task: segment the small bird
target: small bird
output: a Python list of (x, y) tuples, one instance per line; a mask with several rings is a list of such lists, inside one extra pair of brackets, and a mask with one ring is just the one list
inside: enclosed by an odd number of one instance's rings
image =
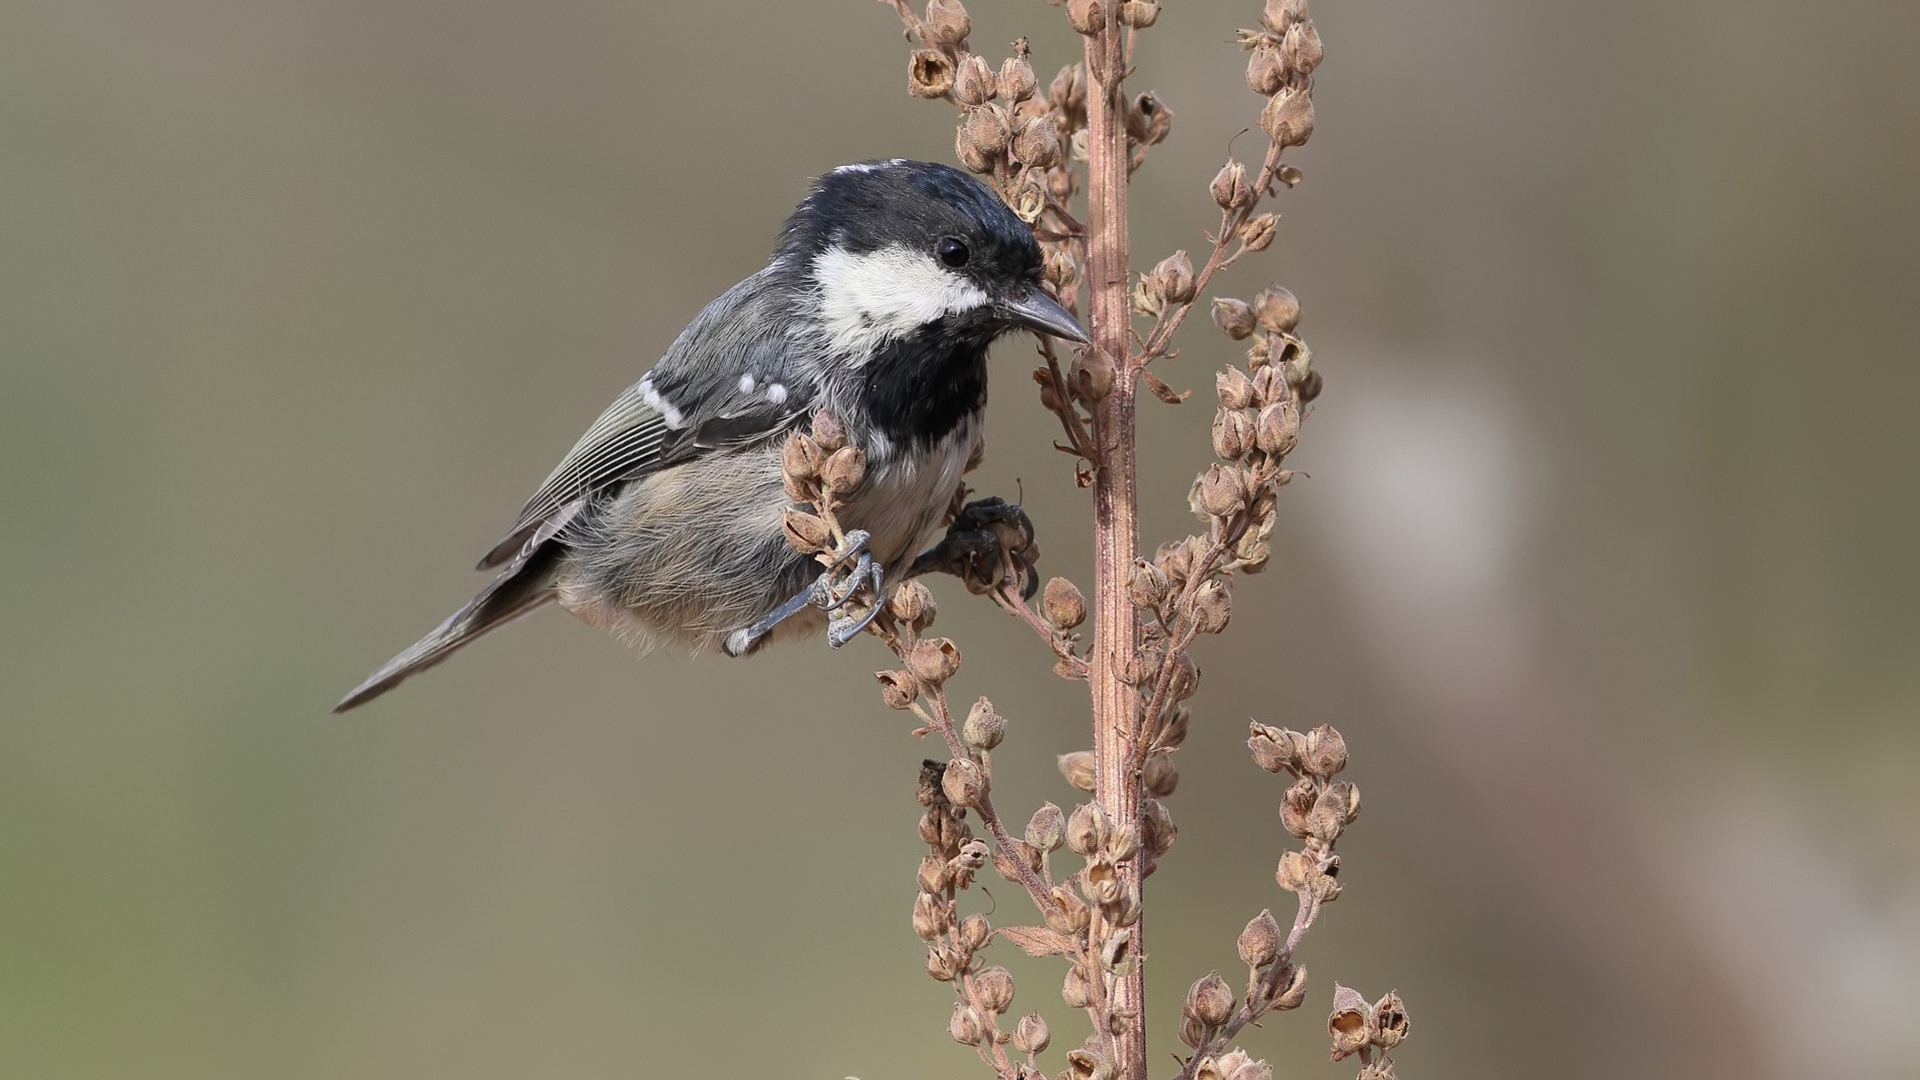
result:
[[(897, 159), (845, 165), (822, 176), (786, 222), (769, 264), (706, 306), (656, 364), (604, 411), (532, 496), (507, 534), (478, 563), (498, 576), (439, 627), (374, 672), (335, 707), (337, 713), (366, 703), (484, 634), (551, 601), (646, 648), (660, 642), (742, 656), (768, 640), (817, 632), (823, 621), (819, 563), (790, 547), (783, 534), (782, 450), (786, 435), (827, 410), (867, 456), (864, 477), (837, 517), (863, 543), (860, 570), (878, 584), (941, 566), (917, 560), (952, 515), (964, 474), (981, 456), (989, 345), (1020, 328), (1084, 343), (1088, 337), (1072, 314), (1041, 289), (1042, 253), (1031, 231), (989, 187), (950, 166)], [(985, 499), (961, 515), (972, 527), (1023, 514), (1012, 505)]]

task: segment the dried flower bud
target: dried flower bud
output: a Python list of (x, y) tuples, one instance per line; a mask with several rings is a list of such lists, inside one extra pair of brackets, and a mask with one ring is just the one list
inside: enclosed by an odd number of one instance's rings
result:
[(1281, 334), (1290, 333), (1299, 324), (1301, 313), (1300, 305), (1297, 299), (1288, 289), (1275, 285), (1270, 285), (1254, 297), (1253, 305), (1256, 317), (1261, 326), (1270, 332)]
[(1304, 750), (1302, 756), (1305, 770), (1319, 777), (1331, 777), (1344, 769), (1348, 760), (1347, 748), (1340, 733), (1329, 725), (1322, 724), (1306, 733)]
[(942, 982), (951, 981), (958, 972), (960, 965), (959, 960), (952, 950), (937, 945), (929, 949), (926, 965), (926, 970), (930, 977)]
[(1106, 11), (1101, 0), (1069, 0), (1067, 7), (1067, 17), (1070, 25), (1078, 32), (1084, 35), (1092, 35), (1104, 30)]
[(1011, 138), (1010, 120), (1006, 110), (997, 104), (988, 104), (974, 108), (968, 115), (968, 136), (982, 152), (996, 157), (1008, 148)]
[(986, 1030), (974, 1008), (965, 1002), (957, 1002), (949, 1023), (948, 1033), (956, 1042), (966, 1045), (978, 1045), (984, 1039)]
[(1062, 995), (1063, 1000), (1070, 1008), (1083, 1009), (1092, 1004), (1094, 999), (1093, 988), (1086, 974), (1076, 963), (1070, 967), (1063, 984)]
[(1246, 507), (1245, 486), (1237, 469), (1215, 463), (1197, 479), (1194, 500), (1195, 513), (1224, 518), (1238, 513)]
[(1297, 405), (1290, 398), (1266, 407), (1260, 412), (1256, 432), (1256, 442), (1262, 451), (1274, 457), (1283, 457), (1292, 451), (1296, 445), (1299, 425), (1299, 414)]
[(1141, 819), (1142, 842), (1152, 857), (1157, 858), (1166, 854), (1174, 844), (1178, 831), (1170, 812), (1162, 802), (1150, 798), (1143, 803)]
[(1154, 93), (1150, 91), (1138, 95), (1128, 113), (1125, 121), (1128, 137), (1145, 146), (1157, 145), (1167, 137), (1173, 117), (1173, 111)]
[(1024, 832), (1026, 841), (1041, 852), (1051, 853), (1061, 847), (1065, 832), (1065, 816), (1058, 806), (1049, 802), (1034, 812)]
[(1306, 887), (1310, 876), (1316, 872), (1311, 862), (1302, 851), (1290, 850), (1282, 854), (1276, 873), (1276, 882), (1287, 891), (1299, 893)]
[(1016, 1027), (1013, 1038), (1014, 1046), (1022, 1052), (1032, 1055), (1044, 1052), (1050, 1044), (1050, 1031), (1044, 1018), (1037, 1012), (1030, 1012), (1021, 1018)]
[(1292, 24), (1306, 18), (1307, 5), (1305, 0), (1266, 0), (1262, 21), (1266, 27), (1276, 33), (1284, 34)]
[(1333, 1008), (1328, 1021), (1328, 1032), (1332, 1039), (1332, 1058), (1340, 1060), (1365, 1048), (1369, 1042), (1368, 1026), (1371, 1009), (1361, 994), (1336, 982)]
[(1240, 228), (1239, 237), (1246, 250), (1254, 252), (1262, 251), (1268, 248), (1274, 240), (1277, 230), (1278, 214), (1266, 213), (1248, 219)]
[(1232, 1017), (1235, 1000), (1233, 993), (1219, 973), (1215, 971), (1209, 973), (1191, 985), (1182, 1007), (1183, 1014), (1209, 1027), (1219, 1027)]
[(1049, 580), (1043, 594), (1043, 611), (1048, 622), (1058, 630), (1070, 630), (1084, 623), (1086, 608), (1084, 596), (1073, 583), (1064, 578), (1056, 577)]
[(908, 668), (923, 685), (938, 686), (955, 674), (960, 666), (960, 655), (956, 645), (949, 638), (926, 638), (916, 643), (909, 653), (907, 659)]
[(988, 698), (981, 696), (971, 709), (963, 726), (963, 736), (968, 745), (979, 750), (988, 751), (997, 747), (1004, 738), (1006, 720), (996, 711)]
[(943, 780), (943, 789), (949, 800), (957, 806), (970, 808), (976, 806), (987, 791), (988, 781), (986, 772), (980, 765), (968, 759), (960, 758), (949, 762)]
[(783, 533), (788, 544), (797, 551), (808, 554), (828, 549), (832, 546), (832, 534), (828, 525), (823, 519), (790, 507), (782, 509)]
[(986, 916), (976, 913), (967, 916), (960, 921), (957, 936), (959, 945), (963, 951), (970, 954), (984, 948), (992, 934), (992, 927)]
[(1170, 584), (1168, 578), (1159, 568), (1143, 559), (1136, 559), (1128, 584), (1129, 599), (1136, 608), (1145, 611), (1157, 610), (1166, 598)]
[(1247, 83), (1252, 91), (1263, 96), (1270, 96), (1275, 93), (1285, 84), (1286, 69), (1279, 50), (1268, 44), (1262, 44), (1254, 49), (1249, 61), (1247, 73)]
[[(804, 433), (796, 431), (790, 434), (783, 448), (782, 472), (791, 478), (804, 482), (817, 481), (823, 456), (817, 445)], [(805, 501), (797, 496), (795, 501)]]
[(968, 55), (959, 60), (953, 93), (956, 100), (962, 105), (974, 108), (983, 106), (997, 95), (998, 89), (994, 75), (984, 58), (977, 55)]
[(882, 688), (883, 701), (890, 709), (903, 710), (910, 708), (920, 692), (918, 684), (910, 672), (902, 670), (876, 671), (875, 676)]
[(982, 174), (993, 173), (997, 159), (996, 155), (988, 153), (975, 143), (970, 133), (969, 117), (963, 117), (956, 130), (955, 152), (958, 159), (964, 168), (971, 172)]
[(1195, 279), (1193, 266), (1186, 251), (1179, 250), (1159, 263), (1149, 276), (1155, 290), (1169, 303), (1183, 304), (1193, 300), (1195, 292)]
[(1368, 1032), (1370, 1041), (1383, 1049), (1393, 1049), (1408, 1036), (1410, 1026), (1404, 1004), (1396, 990), (1389, 992), (1373, 1005), (1369, 1019)]
[(1112, 392), (1116, 376), (1116, 368), (1113, 360), (1104, 350), (1094, 347), (1076, 356), (1069, 370), (1069, 382), (1074, 394), (1082, 400), (1090, 403), (1102, 400)]
[(1246, 410), (1221, 408), (1216, 413), (1212, 427), (1212, 442), (1216, 455), (1223, 460), (1237, 461), (1243, 458), (1255, 447), (1256, 429)]
[(1064, 778), (1076, 789), (1090, 792), (1094, 790), (1094, 758), (1091, 751), (1079, 751), (1062, 755), (1057, 758), (1057, 765)]
[(1285, 87), (1271, 97), (1260, 118), (1260, 126), (1281, 148), (1306, 144), (1314, 130), (1315, 114), (1310, 92), (1292, 87)]
[(823, 479), (829, 492), (837, 496), (843, 496), (851, 493), (857, 488), (864, 477), (866, 462), (865, 452), (860, 447), (846, 446), (836, 451), (829, 457), (823, 470)]
[(917, 895), (913, 911), (912, 924), (916, 935), (925, 940), (934, 940), (950, 926), (950, 911), (944, 900), (930, 893), (922, 892)]
[(889, 607), (894, 616), (901, 621), (920, 627), (930, 624), (936, 612), (936, 606), (930, 590), (919, 580), (910, 580), (897, 588), (890, 599)]
[(1057, 132), (1051, 118), (1044, 116), (1031, 116), (1023, 121), (1011, 144), (1013, 159), (1030, 167), (1045, 169), (1053, 167), (1059, 160), (1059, 144)]
[(952, 883), (946, 862), (937, 857), (930, 855), (923, 858), (919, 866), (916, 879), (921, 891), (929, 893), (941, 893)]
[(1002, 966), (991, 966), (972, 976), (973, 987), (978, 1005), (994, 1014), (1003, 1014), (1010, 1005), (1015, 993), (1014, 981), (1009, 971)]
[(1068, 848), (1076, 854), (1089, 857), (1104, 848), (1105, 829), (1103, 820), (1096, 808), (1090, 802), (1077, 805), (1067, 823), (1065, 837)]
[(971, 32), (970, 18), (959, 0), (929, 0), (922, 26), (923, 36), (935, 48), (952, 49), (961, 46)]
[(1004, 61), (999, 72), (998, 88), (1008, 101), (1016, 103), (1032, 98), (1037, 87), (1037, 80), (1031, 64), (1024, 55), (1015, 55)]
[(1269, 910), (1264, 910), (1246, 925), (1238, 939), (1238, 953), (1243, 962), (1254, 968), (1263, 967), (1277, 959), (1280, 942), (1280, 928)]
[(1209, 185), (1209, 192), (1216, 204), (1225, 209), (1239, 209), (1253, 202), (1254, 194), (1248, 179), (1245, 166), (1236, 160), (1228, 160)]
[(1205, 583), (1196, 593), (1192, 602), (1192, 609), (1196, 627), (1200, 633), (1215, 634), (1222, 632), (1228, 624), (1231, 611), (1231, 596), (1225, 581), (1217, 578)]
[(1212, 302), (1212, 315), (1215, 322), (1232, 340), (1243, 340), (1252, 334), (1257, 324), (1251, 306), (1242, 300), (1227, 298), (1215, 298)]
[(930, 99), (937, 99), (945, 96), (952, 90), (955, 82), (955, 66), (949, 58), (940, 52), (930, 49), (921, 49), (911, 52), (909, 67), (909, 91), (913, 96)]
[[(1237, 368), (1230, 366), (1216, 374), (1216, 389), (1221, 406), (1225, 409), (1240, 410), (1253, 405), (1253, 384), (1246, 374)], [(1220, 301), (1216, 301), (1216, 310)]]
[(1148, 792), (1159, 798), (1165, 798), (1171, 796), (1178, 786), (1178, 772), (1168, 754), (1152, 754), (1143, 767), (1143, 781)]
[(1307, 969), (1302, 966), (1290, 964), (1280, 978), (1276, 981), (1274, 995), (1271, 1000), (1274, 1008), (1280, 1010), (1290, 1010), (1298, 1007), (1304, 1002), (1307, 985)]
[(1304, 75), (1311, 74), (1320, 64), (1324, 56), (1323, 44), (1311, 20), (1304, 19), (1289, 27), (1285, 34), (1281, 51), (1284, 62), (1289, 69)]
[(1331, 844), (1338, 839), (1346, 825), (1347, 807), (1348, 801), (1344, 792), (1337, 792), (1331, 787), (1319, 794), (1313, 807), (1307, 816), (1307, 826), (1312, 836), (1325, 844)]
[(812, 424), (811, 437), (813, 442), (825, 454), (830, 454), (838, 450), (846, 444), (846, 434), (844, 426), (834, 414), (825, 410), (821, 410), (815, 413)]

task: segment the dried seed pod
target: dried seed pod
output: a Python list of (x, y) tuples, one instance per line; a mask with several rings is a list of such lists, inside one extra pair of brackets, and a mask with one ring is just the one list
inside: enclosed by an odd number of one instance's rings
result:
[(1277, 230), (1278, 214), (1266, 213), (1250, 218), (1240, 226), (1239, 237), (1246, 250), (1255, 252), (1262, 251), (1269, 247), (1274, 240)]
[(1312, 99), (1309, 91), (1292, 87), (1285, 87), (1271, 97), (1260, 118), (1260, 127), (1282, 148), (1306, 144), (1313, 132), (1315, 117)]
[(963, 45), (971, 31), (970, 17), (959, 0), (929, 0), (921, 26), (924, 38), (936, 48), (955, 49)]
[(1141, 818), (1142, 842), (1152, 857), (1157, 858), (1166, 854), (1174, 844), (1178, 831), (1170, 812), (1162, 802), (1150, 798), (1143, 803)]
[(1230, 366), (1216, 374), (1216, 389), (1221, 406), (1226, 409), (1238, 410), (1247, 408), (1253, 404), (1253, 384), (1246, 374), (1237, 368)]
[(1206, 1040), (1206, 1029), (1198, 1021), (1189, 1017), (1182, 1020), (1179, 1036), (1182, 1042), (1190, 1048), (1198, 1049)]
[(1310, 876), (1307, 885), (1307, 893), (1315, 903), (1327, 903), (1337, 899), (1341, 891), (1341, 887), (1334, 873), (1338, 868), (1338, 858), (1334, 857), (1329, 860), (1329, 870), (1325, 872), (1317, 872)]
[(1328, 1019), (1328, 1031), (1332, 1041), (1332, 1056), (1334, 1060), (1340, 1060), (1365, 1048), (1370, 1042), (1368, 1029), (1371, 1007), (1356, 990), (1335, 983), (1333, 1008)]
[(1236, 160), (1229, 160), (1216, 175), (1209, 185), (1209, 193), (1219, 207), (1231, 210), (1248, 206), (1253, 200), (1254, 194), (1248, 179), (1245, 166)]
[(1134, 606), (1143, 611), (1155, 611), (1165, 601), (1170, 585), (1168, 578), (1157, 566), (1142, 559), (1136, 559), (1128, 584), (1129, 599)]
[(943, 789), (949, 800), (957, 806), (970, 808), (977, 806), (988, 789), (988, 777), (986, 771), (978, 764), (969, 759), (961, 758), (949, 762), (943, 780)]
[(910, 672), (903, 670), (889, 670), (874, 673), (881, 686), (883, 699), (887, 707), (898, 710), (905, 710), (911, 707), (919, 692), (919, 685)]
[(997, 104), (985, 104), (972, 109), (967, 116), (967, 135), (979, 151), (990, 156), (997, 156), (1005, 152), (1011, 140), (1010, 120), (1005, 110)]
[(950, 927), (950, 911), (944, 900), (930, 893), (922, 892), (917, 895), (913, 911), (912, 924), (916, 935), (925, 940), (932, 941)]
[(994, 171), (996, 156), (981, 149), (973, 140), (970, 134), (970, 125), (967, 117), (963, 117), (957, 128), (955, 146), (956, 156), (964, 168), (971, 172), (982, 174), (988, 174)]
[(1329, 725), (1322, 724), (1306, 733), (1302, 757), (1306, 770), (1316, 776), (1331, 777), (1344, 769), (1348, 760), (1347, 749), (1341, 734)]
[(1064, 778), (1076, 789), (1090, 792), (1094, 790), (1094, 758), (1091, 751), (1079, 751), (1062, 755), (1057, 758), (1057, 765)]
[(960, 967), (959, 959), (952, 950), (939, 946), (935, 946), (929, 949), (926, 965), (927, 974), (938, 981), (945, 982), (951, 981), (958, 972)]
[(960, 666), (960, 654), (956, 645), (948, 638), (928, 638), (917, 642), (909, 652), (907, 659), (908, 668), (923, 685), (938, 686), (955, 674)]
[(852, 493), (864, 478), (866, 463), (865, 451), (858, 447), (848, 446), (836, 451), (829, 457), (823, 470), (823, 479), (828, 490), (832, 495), (843, 496)]
[(945, 861), (937, 857), (930, 855), (923, 858), (918, 868), (916, 879), (921, 892), (940, 893), (951, 885), (951, 877)]
[(1339, 838), (1346, 825), (1347, 799), (1344, 792), (1336, 792), (1330, 788), (1321, 792), (1307, 817), (1307, 826), (1312, 836), (1325, 844), (1332, 844)]
[(1081, 888), (1088, 901), (1097, 904), (1111, 904), (1121, 896), (1122, 880), (1115, 865), (1103, 855), (1095, 855), (1079, 875)]
[(1193, 597), (1192, 608), (1195, 626), (1200, 633), (1215, 634), (1222, 632), (1228, 624), (1231, 612), (1231, 598), (1227, 583), (1222, 579), (1216, 578), (1203, 584)]
[(1125, 122), (1128, 137), (1145, 146), (1157, 145), (1167, 137), (1173, 117), (1173, 111), (1153, 92), (1149, 91), (1138, 95), (1128, 112)]
[(968, 745), (978, 750), (989, 751), (997, 747), (1004, 738), (1006, 720), (996, 711), (988, 698), (982, 696), (973, 705), (963, 725), (963, 736)]
[(843, 424), (833, 413), (821, 409), (815, 413), (812, 425), (811, 435), (812, 441), (825, 454), (830, 454), (838, 450), (846, 444), (846, 432)]
[(1037, 1012), (1030, 1012), (1021, 1018), (1016, 1026), (1013, 1038), (1014, 1046), (1022, 1052), (1032, 1055), (1044, 1052), (1050, 1044), (1050, 1031), (1044, 1018)]
[(1346, 821), (1350, 826), (1360, 817), (1361, 803), (1359, 790), (1355, 784), (1343, 781), (1332, 785), (1332, 788), (1341, 791), (1347, 802)]
[(1407, 1037), (1410, 1027), (1404, 1004), (1395, 989), (1384, 996), (1372, 1006), (1368, 1027), (1369, 1041), (1383, 1049), (1393, 1049)]
[(1254, 403), (1256, 407), (1262, 408), (1290, 397), (1284, 377), (1283, 369), (1270, 363), (1257, 369), (1253, 374)]
[(1130, 298), (1130, 310), (1132, 314), (1144, 318), (1158, 320), (1165, 311), (1165, 300), (1149, 275), (1141, 275), (1135, 282)]
[(1051, 248), (1046, 252), (1043, 272), (1046, 283), (1051, 286), (1054, 296), (1058, 298), (1064, 295), (1076, 281), (1078, 276), (1078, 267), (1070, 251), (1064, 245)]
[(1069, 370), (1069, 382), (1074, 394), (1082, 400), (1091, 403), (1100, 401), (1112, 392), (1116, 377), (1116, 367), (1113, 360), (1104, 350), (1093, 347), (1076, 356)]
[(1172, 716), (1159, 740), (1159, 745), (1175, 749), (1183, 743), (1187, 735), (1191, 712), (1184, 706), (1175, 706), (1172, 711)]
[(1070, 889), (1063, 885), (1054, 887), (1051, 894), (1053, 907), (1044, 913), (1049, 926), (1057, 931), (1065, 934), (1076, 935), (1084, 931), (1091, 922), (1091, 909)]
[(1032, 815), (1025, 831), (1026, 841), (1041, 852), (1050, 853), (1059, 849), (1063, 842), (1065, 833), (1065, 816), (1058, 806), (1048, 801)]
[(973, 986), (978, 1004), (992, 1013), (1003, 1014), (1012, 1002), (1015, 992), (1014, 981), (1008, 969), (996, 965), (983, 970), (972, 977)]
[(1318, 67), (1324, 56), (1323, 44), (1311, 20), (1303, 19), (1289, 27), (1284, 37), (1281, 52), (1285, 64), (1288, 69), (1303, 75), (1309, 75)]
[(1306, 17), (1307, 9), (1306, 0), (1266, 0), (1262, 20), (1266, 28), (1278, 34), (1284, 34), (1290, 26)]
[(1223, 460), (1238, 461), (1247, 455), (1255, 446), (1256, 431), (1254, 423), (1249, 418), (1246, 410), (1221, 408), (1216, 413), (1212, 427), (1212, 442), (1216, 455)]
[(1285, 84), (1286, 68), (1279, 50), (1268, 44), (1262, 44), (1254, 49), (1247, 69), (1247, 83), (1252, 91), (1263, 96), (1270, 96), (1275, 93)]
[(1084, 596), (1074, 584), (1065, 578), (1056, 577), (1049, 580), (1043, 594), (1043, 611), (1048, 622), (1058, 630), (1070, 630), (1082, 624), (1086, 615), (1086, 605)]
[(804, 433), (795, 431), (790, 434), (783, 448), (782, 473), (801, 481), (813, 481), (818, 479), (823, 456), (818, 446)]
[(1065, 841), (1069, 849), (1080, 856), (1091, 857), (1104, 847), (1105, 831), (1103, 818), (1091, 803), (1083, 803), (1078, 805), (1066, 824)]
[(1155, 0), (1125, 0), (1120, 11), (1120, 21), (1125, 25), (1136, 30), (1150, 28), (1157, 20), (1161, 5)]
[(1086, 974), (1076, 963), (1070, 967), (1063, 983), (1062, 994), (1063, 1001), (1071, 1008), (1084, 1009), (1094, 1002), (1094, 990)]
[(1025, 118), (1011, 144), (1011, 152), (1014, 160), (1032, 168), (1047, 169), (1057, 164), (1059, 160), (1059, 143), (1056, 128), (1050, 117), (1042, 115)]
[(790, 507), (782, 509), (783, 533), (788, 544), (799, 552), (810, 554), (830, 548), (833, 542), (831, 529), (823, 519)]
[(1321, 373), (1317, 371), (1310, 371), (1301, 381), (1298, 387), (1298, 392), (1300, 399), (1303, 403), (1311, 403), (1322, 393), (1324, 382)]
[(1256, 295), (1253, 304), (1256, 317), (1262, 327), (1273, 333), (1280, 334), (1290, 333), (1299, 325), (1301, 310), (1298, 300), (1288, 289), (1275, 285), (1270, 285)]
[(988, 846), (983, 840), (972, 839), (961, 846), (959, 854), (955, 858), (955, 862), (969, 871), (977, 871), (988, 862)]
[(1271, 1000), (1275, 1009), (1286, 1010), (1297, 1008), (1304, 1002), (1307, 984), (1307, 969), (1302, 966), (1290, 964), (1280, 978), (1276, 980), (1274, 996)]
[(1172, 255), (1161, 261), (1149, 275), (1155, 290), (1169, 303), (1182, 304), (1192, 301), (1195, 293), (1195, 278), (1193, 266), (1186, 251), (1178, 250)]
[(1168, 754), (1152, 754), (1143, 767), (1143, 782), (1148, 792), (1158, 798), (1171, 797), (1178, 785), (1178, 771)]
[(979, 1045), (985, 1036), (986, 1029), (973, 1007), (965, 1002), (957, 1002), (949, 1022), (948, 1033), (956, 1042), (966, 1045)]
[(954, 62), (938, 50), (920, 49), (912, 52), (909, 65), (909, 92), (914, 96), (929, 99), (937, 99), (945, 96), (954, 88), (956, 72)]
[(1070, 25), (1078, 32), (1084, 35), (1092, 35), (1101, 32), (1105, 27), (1106, 9), (1102, 0), (1069, 0), (1066, 14)]
[(1308, 777), (1302, 777), (1289, 788), (1284, 797), (1281, 809), (1283, 824), (1289, 833), (1303, 840), (1312, 834), (1308, 818), (1319, 798), (1319, 790), (1315, 781)]
[(1282, 854), (1276, 873), (1276, 882), (1287, 891), (1298, 893), (1305, 889), (1310, 876), (1317, 872), (1303, 852), (1295, 850), (1290, 850)]
[(1273, 457), (1283, 457), (1292, 451), (1296, 445), (1299, 425), (1299, 414), (1297, 405), (1290, 398), (1268, 406), (1259, 415), (1256, 430), (1256, 442), (1262, 451)]
[(1004, 97), (1010, 102), (1018, 103), (1032, 98), (1037, 88), (1037, 80), (1031, 64), (1024, 55), (1015, 55), (1004, 61), (999, 72), (998, 87)]
[(1084, 68), (1079, 64), (1070, 64), (1062, 67), (1050, 84), (1048, 98), (1050, 105), (1065, 115), (1084, 114), (1086, 86)]
[(1232, 1017), (1235, 1000), (1233, 993), (1216, 970), (1207, 974), (1191, 985), (1182, 1006), (1183, 1014), (1209, 1027), (1219, 1027)]
[(957, 66), (953, 96), (961, 104), (970, 108), (980, 108), (997, 96), (998, 90), (994, 74), (983, 57), (968, 54), (960, 59)]
[(1254, 332), (1256, 320), (1251, 306), (1241, 300), (1229, 298), (1215, 298), (1212, 302), (1212, 317), (1221, 330), (1234, 340), (1244, 340)]
[(936, 605), (930, 590), (919, 580), (910, 580), (897, 588), (890, 599), (889, 608), (893, 615), (901, 621), (921, 627), (931, 624), (936, 612)]
[(1214, 464), (1197, 479), (1195, 501), (1196, 512), (1219, 518), (1231, 517), (1246, 508), (1245, 484), (1234, 466)]
[(1239, 957), (1249, 966), (1255, 968), (1263, 967), (1277, 959), (1280, 942), (1280, 928), (1269, 910), (1264, 910), (1250, 921), (1243, 930), (1237, 941)]

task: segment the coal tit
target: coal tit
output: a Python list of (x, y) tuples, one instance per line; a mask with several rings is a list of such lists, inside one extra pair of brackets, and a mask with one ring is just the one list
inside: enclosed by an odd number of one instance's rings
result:
[(819, 577), (820, 564), (792, 549), (783, 536), (782, 449), (785, 435), (827, 409), (867, 455), (866, 475), (838, 518), (861, 533), (879, 581), (897, 583), (940, 532), (967, 471), (981, 455), (989, 346), (1001, 335), (1021, 328), (1082, 342), (1087, 336), (1072, 315), (1041, 289), (1042, 252), (1031, 232), (988, 186), (948, 166), (896, 159), (846, 165), (822, 177), (787, 221), (768, 265), (707, 305), (655, 366), (613, 402), (533, 495), (508, 533), (478, 564), (498, 574), (471, 602), (366, 679), (335, 707), (336, 713), (363, 704), (492, 630), (551, 601), (644, 647), (662, 642), (741, 655), (768, 639), (818, 632), (826, 618), (814, 608), (774, 624)]

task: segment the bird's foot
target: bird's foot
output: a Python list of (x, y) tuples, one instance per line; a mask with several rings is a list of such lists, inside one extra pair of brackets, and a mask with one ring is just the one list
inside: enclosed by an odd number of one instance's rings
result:
[[(752, 625), (729, 635), (725, 644), (726, 652), (737, 657), (749, 652), (774, 628), (806, 607), (817, 607), (829, 613), (828, 643), (836, 649), (861, 632), (877, 618), (882, 602), (883, 570), (866, 548), (871, 536), (863, 530), (852, 530), (846, 534), (845, 543), (832, 561), (809, 586)], [(871, 584), (871, 594), (861, 615), (849, 614), (849, 605), (854, 604), (863, 586)]]
[(1040, 554), (1031, 520), (1020, 506), (995, 496), (966, 504), (951, 524), (947, 534), (938, 545), (917, 557), (911, 568), (910, 576), (941, 572), (959, 578), (973, 594), (986, 594), (1006, 584), (1018, 588), (1023, 598), (1032, 598), (1038, 585), (1034, 568)]

